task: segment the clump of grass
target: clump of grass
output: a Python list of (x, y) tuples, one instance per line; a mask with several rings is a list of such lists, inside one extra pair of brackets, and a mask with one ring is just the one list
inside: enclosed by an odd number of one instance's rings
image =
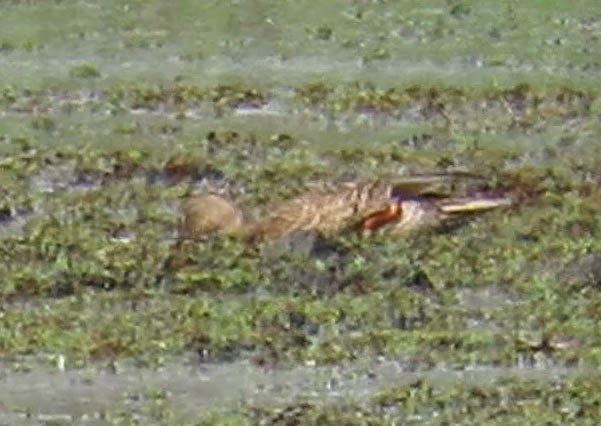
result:
[(90, 63), (82, 63), (72, 67), (69, 73), (71, 77), (76, 78), (91, 79), (100, 77), (101, 75), (97, 65)]
[(33, 119), (31, 123), (32, 128), (36, 130), (51, 131), (55, 129), (56, 125), (55, 121), (51, 118), (47, 116), (38, 116)]

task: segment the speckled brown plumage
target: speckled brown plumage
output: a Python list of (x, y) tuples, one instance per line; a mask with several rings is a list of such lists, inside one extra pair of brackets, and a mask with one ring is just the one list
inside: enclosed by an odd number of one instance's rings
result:
[(236, 232), (244, 226), (244, 221), (242, 211), (226, 200), (222, 197), (211, 194), (205, 194), (188, 198), (183, 202), (181, 207), (182, 215), (179, 232), (180, 236), (184, 238), (193, 238), (216, 231), (232, 232)]
[(296, 231), (312, 230), (331, 235), (351, 230), (367, 232), (384, 232), (393, 235), (401, 235), (419, 229), (440, 225), (453, 218), (509, 204), (509, 198), (480, 196), (454, 197), (435, 191), (436, 187), (456, 179), (455, 175), (428, 175), (403, 178), (393, 183), (379, 181), (367, 182), (353, 182), (337, 184), (319, 184), (305, 193), (276, 205), (257, 221), (243, 222), (242, 212), (224, 199), (214, 195), (193, 196), (184, 203), (181, 235), (190, 239), (217, 230), (248, 237), (254, 240), (275, 239)]

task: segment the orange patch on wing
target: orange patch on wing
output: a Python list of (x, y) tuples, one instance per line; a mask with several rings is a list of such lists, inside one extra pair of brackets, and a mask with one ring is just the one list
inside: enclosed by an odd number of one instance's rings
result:
[(359, 225), (359, 229), (364, 231), (369, 230), (374, 230), (379, 228), (385, 225), (390, 222), (397, 220), (400, 216), (402, 212), (401, 207), (399, 203), (391, 203), (388, 208), (376, 212), (370, 215), (361, 221)]

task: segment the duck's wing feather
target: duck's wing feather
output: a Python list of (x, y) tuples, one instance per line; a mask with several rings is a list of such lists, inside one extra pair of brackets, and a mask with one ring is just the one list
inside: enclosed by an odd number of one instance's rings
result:
[(355, 222), (359, 217), (368, 215), (384, 207), (390, 203), (391, 186), (377, 182), (371, 183), (344, 183), (317, 187), (299, 196), (283, 202), (270, 211), (257, 227), (257, 232), (267, 238), (278, 237), (295, 231), (306, 230), (314, 230), (329, 234), (339, 232)]

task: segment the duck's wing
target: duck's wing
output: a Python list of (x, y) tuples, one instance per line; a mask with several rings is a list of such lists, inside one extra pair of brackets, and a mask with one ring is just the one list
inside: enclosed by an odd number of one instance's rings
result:
[(318, 186), (305, 193), (275, 206), (257, 225), (257, 232), (263, 238), (276, 238), (297, 231), (315, 230), (327, 234), (337, 233), (347, 228), (361, 217), (383, 208), (390, 203), (391, 186), (379, 182), (361, 183), (355, 182)]
[(454, 172), (450, 173), (428, 174), (408, 176), (392, 180), (390, 197), (394, 200), (401, 201), (405, 199), (410, 199), (421, 196), (444, 197), (455, 191), (455, 187), (462, 182), (484, 181), (486, 179), (479, 175), (462, 172)]

